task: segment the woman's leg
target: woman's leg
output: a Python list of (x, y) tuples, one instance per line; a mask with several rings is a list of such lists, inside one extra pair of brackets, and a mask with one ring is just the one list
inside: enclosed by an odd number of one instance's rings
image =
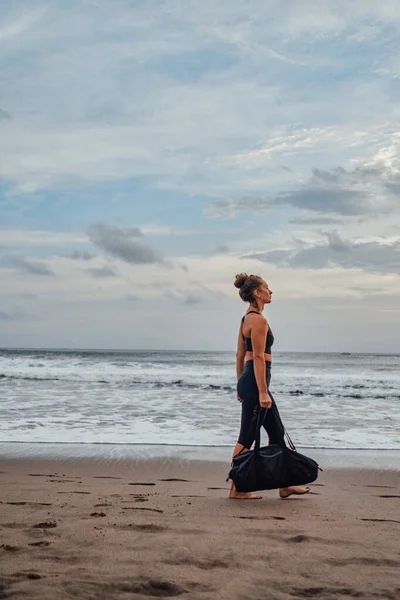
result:
[[(269, 391), (269, 393), (273, 401), (273, 407), (268, 411), (263, 424), (268, 434), (270, 444), (276, 444), (280, 445), (285, 444), (284, 439), (284, 428), (275, 400)], [(305, 487), (299, 486), (290, 486), (285, 488), (279, 488), (279, 496), (283, 499), (287, 498), (292, 495), (302, 495), (307, 493), (310, 491), (310, 487), (306, 486)]]
[[(229, 499), (260, 499), (263, 497), (255, 492), (238, 492), (232, 480), (229, 495)], [(238, 454), (250, 450), (247, 448), (238, 442), (237, 442), (234, 449), (232, 459)]]
[[(232, 461), (235, 456), (241, 453), (248, 451), (251, 447), (255, 439), (256, 424), (257, 418), (255, 408), (258, 404), (258, 394), (254, 394), (254, 387), (255, 379), (249, 374), (243, 373), (238, 383), (238, 393), (242, 400), (242, 404), (241, 425), (238, 440), (233, 451)], [(229, 494), (229, 498), (234, 499), (261, 499), (261, 496), (255, 492), (239, 492), (232, 481)]]

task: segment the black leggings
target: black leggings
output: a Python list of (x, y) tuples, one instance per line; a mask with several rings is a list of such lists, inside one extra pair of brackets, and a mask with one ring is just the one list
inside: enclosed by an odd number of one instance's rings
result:
[[(250, 449), (256, 437), (257, 420), (259, 408), (259, 393), (254, 371), (254, 364), (252, 359), (246, 362), (245, 368), (238, 380), (237, 385), (237, 392), (242, 401), (241, 427), (238, 442), (246, 448)], [(284, 429), (275, 400), (269, 390), (269, 386), (271, 378), (271, 363), (266, 361), (266, 378), (268, 393), (272, 400), (272, 407), (267, 412), (263, 424), (263, 426), (268, 435), (270, 444), (275, 444), (284, 445)]]

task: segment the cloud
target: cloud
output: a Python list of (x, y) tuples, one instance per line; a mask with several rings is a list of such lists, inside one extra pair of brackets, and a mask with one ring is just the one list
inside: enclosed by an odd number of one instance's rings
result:
[(286, 204), (301, 210), (310, 210), (315, 212), (333, 214), (338, 214), (346, 216), (356, 216), (371, 212), (376, 207), (374, 199), (365, 192), (353, 189), (338, 189), (319, 187), (308, 187), (283, 195), (273, 200), (274, 205)]
[(134, 303), (139, 301), (140, 299), (140, 297), (136, 295), (130, 293), (125, 296), (127, 297), (125, 297), (128, 302), (132, 302)]
[(244, 258), (251, 258), (285, 267), (295, 268), (318, 269), (337, 267), (348, 269), (359, 269), (371, 273), (392, 273), (400, 275), (400, 238), (392, 241), (381, 242), (373, 241), (361, 241), (345, 240), (336, 232), (326, 233), (326, 240), (316, 243), (294, 248), (255, 253)]
[(230, 252), (230, 248), (225, 244), (221, 244), (217, 246), (214, 251), (214, 254), (225, 254)]
[(11, 120), (11, 116), (10, 113), (0, 108), (0, 121), (5, 120)]
[(82, 251), (74, 250), (74, 251), (69, 257), (70, 259), (77, 260), (82, 260), (87, 261), (91, 260), (96, 257), (95, 256), (95, 255), (86, 251)]
[(142, 237), (142, 233), (139, 227), (121, 228), (115, 226), (102, 223), (98, 223), (90, 226), (88, 231), (89, 237), (91, 242), (109, 254), (126, 262), (132, 264), (142, 264), (163, 263), (162, 259), (158, 252), (146, 244), (136, 241), (136, 239)]
[(87, 243), (87, 238), (84, 234), (41, 230), (27, 229), (0, 229), (0, 235), (1, 245), (11, 247), (44, 247)]
[(193, 294), (189, 294), (184, 297), (184, 298), (182, 302), (185, 306), (193, 306), (201, 303), (205, 300), (201, 297)]
[[(0, 150), (4, 155), (0, 173), (16, 192), (26, 193), (84, 182), (118, 181), (142, 176), (152, 187), (198, 192), (220, 198), (235, 193), (265, 192), (272, 182), (266, 176), (267, 160), (280, 176), (273, 176), (281, 183), (287, 175), (280, 163), (283, 158), (292, 173), (309, 168), (310, 156), (322, 156), (321, 170), (345, 154), (344, 163), (367, 153), (371, 142), (380, 147), (384, 144), (385, 124), (397, 116), (396, 96), (389, 83), (383, 94), (381, 80), (375, 71), (396, 72), (395, 51), (398, 35), (398, 8), (385, 9), (354, 0), (351, 12), (344, 2), (307, 2), (302, 7), (258, 0), (217, 3), (209, 1), (202, 3), (159, 1), (155, 12), (150, 3), (119, 0), (116, 8), (107, 2), (44, 3), (40, 0), (21, 0), (12, 11), (0, 6), (0, 35), (4, 106), (12, 107), (14, 120), (2, 124)], [(254, 161), (260, 161), (258, 172), (253, 171)]]
[(332, 217), (298, 217), (290, 220), (289, 222), (290, 224), (309, 225), (328, 225), (339, 224), (343, 223), (343, 219)]
[[(225, 218), (233, 218), (240, 212), (267, 213), (275, 207), (289, 206), (298, 210), (330, 215), (339, 215), (345, 217), (370, 217), (399, 211), (400, 205), (399, 199), (400, 191), (400, 144), (399, 147), (399, 159), (391, 160), (389, 164), (385, 163), (376, 156), (350, 171), (340, 167), (327, 171), (316, 168), (312, 168), (312, 175), (303, 186), (296, 189), (273, 196), (247, 196), (206, 204), (204, 210), (205, 216), (212, 219)], [(303, 219), (291, 222), (308, 222)], [(321, 222), (329, 222), (325, 216)], [(331, 223), (336, 219), (329, 218)]]
[(272, 199), (253, 196), (247, 196), (237, 199), (233, 199), (210, 203), (207, 203), (204, 207), (203, 213), (206, 218), (215, 219), (233, 219), (239, 212), (247, 212), (266, 213), (270, 211), (274, 203)]
[(56, 274), (46, 265), (42, 263), (35, 261), (24, 259), (12, 259), (12, 262), (16, 267), (29, 274), (34, 275), (50, 277), (56, 277)]
[(6, 311), (1, 311), (0, 309), (0, 320), (9, 321), (17, 321), (23, 319), (30, 318), (29, 314), (22, 310)]
[(357, 216), (370, 213), (376, 207), (374, 199), (361, 191), (349, 189), (333, 189), (321, 187), (305, 187), (305, 188), (275, 197), (257, 197), (251, 196), (206, 204), (203, 215), (212, 219), (233, 219), (237, 214), (242, 212), (267, 213), (271, 212), (273, 208), (287, 205), (297, 209), (330, 214), (337, 214), (345, 216)]
[(97, 278), (116, 277), (117, 275), (116, 271), (111, 267), (109, 266), (102, 266), (104, 267), (97, 268), (93, 268), (85, 269), (85, 272), (89, 273), (92, 277)]
[(40, 18), (44, 13), (43, 7), (40, 7), (35, 10), (13, 15), (12, 8), (9, 12), (10, 16), (8, 19), (4, 19), (1, 27), (0, 28), (0, 43), (8, 40), (6, 39), (20, 36), (29, 30)]

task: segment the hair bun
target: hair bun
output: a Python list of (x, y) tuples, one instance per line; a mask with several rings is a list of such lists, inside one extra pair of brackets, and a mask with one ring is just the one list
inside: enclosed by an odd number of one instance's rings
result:
[(248, 274), (244, 273), (240, 273), (242, 274), (237, 274), (234, 282), (234, 286), (239, 289), (241, 288), (249, 277)]

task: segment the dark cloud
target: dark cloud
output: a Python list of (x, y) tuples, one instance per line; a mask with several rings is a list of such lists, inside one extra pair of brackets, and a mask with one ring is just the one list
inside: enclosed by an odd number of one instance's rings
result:
[(230, 249), (227, 245), (223, 244), (222, 244), (218, 246), (217, 247), (214, 251), (214, 254), (225, 254), (229, 252), (230, 250)]
[(333, 267), (340, 267), (348, 269), (359, 269), (373, 273), (393, 273), (400, 274), (400, 239), (393, 242), (365, 242), (346, 240), (340, 237), (337, 232), (326, 233), (326, 241), (311, 246), (252, 254), (245, 258), (255, 258), (264, 262), (268, 262), (285, 267), (319, 269)]
[(201, 303), (205, 300), (201, 297), (193, 294), (188, 294), (183, 300), (183, 304), (187, 306), (193, 306)]
[(34, 275), (56, 277), (55, 273), (47, 266), (43, 264), (38, 262), (25, 259), (13, 259), (12, 264), (27, 273)]
[(0, 121), (3, 120), (11, 120), (12, 117), (11, 116), (8, 112), (0, 108)]
[(96, 245), (111, 255), (131, 264), (141, 264), (162, 263), (163, 261), (160, 255), (152, 248), (146, 244), (136, 240), (142, 237), (141, 231), (138, 227), (124, 228), (109, 225), (101, 223), (91, 225), (88, 231), (89, 237), (92, 243)]
[(356, 216), (371, 212), (375, 205), (374, 199), (362, 190), (321, 187), (315, 187), (310, 187), (289, 193), (273, 200), (273, 204), (288, 204), (298, 209), (304, 209), (322, 213), (334, 213), (346, 216)]
[(132, 302), (138, 302), (140, 300), (139, 296), (137, 296), (133, 294), (127, 294), (126, 299), (127, 301)]
[[(349, 171), (339, 167), (331, 171), (325, 171), (317, 169), (313, 169), (313, 175), (315, 179), (327, 183), (337, 184), (337, 186), (353, 186), (365, 184), (374, 184), (380, 186), (383, 193), (388, 192), (394, 196), (400, 195), (400, 178), (397, 171), (390, 167), (382, 165), (366, 166), (358, 167), (353, 170)], [(389, 198), (387, 203), (390, 210), (391, 203)], [(382, 198), (379, 203), (381, 205)]]
[(12, 311), (12, 312), (0, 310), (0, 320), (11, 321), (21, 320), (22, 319), (29, 318), (29, 315), (24, 311), (20, 310)]
[[(363, 191), (354, 189), (332, 188), (315, 185), (275, 197), (255, 197), (251, 196), (208, 204), (204, 211), (206, 217), (213, 218), (234, 218), (238, 212), (246, 212), (267, 213), (276, 206), (289, 205), (300, 210), (306, 210), (326, 214), (336, 214), (344, 216), (357, 216), (372, 212), (377, 208), (374, 198)], [(378, 211), (382, 213), (382, 206)]]
[(318, 178), (325, 182), (330, 183), (337, 183), (342, 175), (346, 172), (342, 167), (338, 167), (338, 168), (331, 172), (325, 171), (315, 168), (312, 171), (314, 177)]
[(234, 218), (236, 214), (242, 212), (265, 213), (276, 207), (288, 205), (296, 209), (310, 211), (324, 215), (339, 215), (345, 217), (356, 217), (371, 216), (394, 212), (399, 209), (398, 195), (400, 194), (400, 178), (394, 170), (388, 167), (380, 166), (369, 167), (365, 166), (348, 171), (341, 167), (329, 171), (313, 168), (311, 176), (305, 185), (295, 190), (272, 196), (246, 196), (207, 204), (204, 209), (205, 216), (209, 218)]
[(331, 217), (299, 217), (293, 219), (289, 221), (290, 224), (311, 225), (324, 225), (339, 224), (343, 223), (343, 219)]
[(311, 171), (315, 179), (326, 183), (341, 184), (357, 184), (369, 182), (377, 182), (386, 183), (397, 177), (396, 176), (391, 168), (380, 165), (374, 166), (365, 166), (357, 167), (352, 170), (347, 170), (341, 167), (338, 167), (330, 171), (326, 171), (315, 168)]
[(93, 268), (85, 269), (85, 272), (89, 273), (92, 277), (97, 278), (99, 278), (116, 277), (117, 275), (116, 271), (111, 267), (109, 266), (102, 266), (104, 267), (97, 268)]
[(68, 257), (74, 260), (83, 260), (87, 261), (92, 259), (95, 258), (95, 255), (90, 253), (86, 251), (80, 251), (76, 250)]

